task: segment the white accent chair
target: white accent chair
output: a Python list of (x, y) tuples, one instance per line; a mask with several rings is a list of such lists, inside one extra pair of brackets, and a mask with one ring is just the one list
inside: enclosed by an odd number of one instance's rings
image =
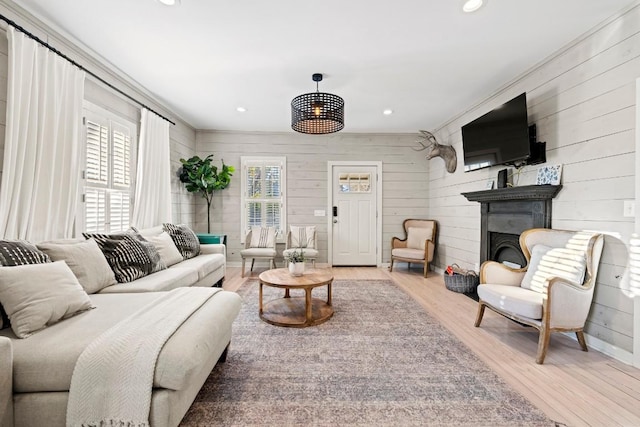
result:
[(391, 244), (391, 263), (389, 269), (391, 273), (395, 261), (407, 262), (409, 268), (411, 263), (424, 264), (424, 277), (426, 277), (429, 270), (429, 263), (433, 261), (437, 224), (435, 220), (417, 219), (407, 219), (403, 222), (403, 226), (405, 233), (405, 240), (393, 236)]
[(244, 277), (245, 271), (245, 261), (249, 258), (252, 260), (251, 265), (251, 272), (253, 270), (255, 259), (265, 259), (269, 261), (269, 268), (275, 268), (276, 247), (275, 230), (273, 227), (253, 227), (247, 234), (245, 238), (245, 249), (241, 250), (240, 252), (242, 259), (242, 266), (241, 277)]
[(527, 260), (526, 268), (514, 269), (494, 261), (488, 261), (482, 264), (480, 274), (480, 284), (477, 289), (479, 303), (475, 326), (479, 327), (486, 307), (506, 317), (539, 330), (539, 336), (536, 363), (542, 364), (545, 359), (551, 332), (575, 332), (579, 343), (583, 351), (588, 351), (584, 336), (584, 326), (591, 306), (599, 263), (603, 248), (603, 236), (597, 233), (548, 229), (538, 229), (525, 230), (520, 237), (520, 245)]
[(282, 252), (285, 259), (285, 267), (288, 255), (294, 252), (303, 252), (305, 260), (311, 260), (314, 268), (315, 268), (315, 262), (318, 256), (317, 243), (317, 234), (315, 226), (290, 226), (290, 229), (287, 234), (285, 250)]

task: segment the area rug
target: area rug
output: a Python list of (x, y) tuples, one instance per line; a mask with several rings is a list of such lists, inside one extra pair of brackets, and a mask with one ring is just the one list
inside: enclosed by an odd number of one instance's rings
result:
[[(226, 362), (215, 367), (182, 422), (183, 426), (485, 426), (555, 426), (554, 422), (503, 381), (464, 345), (391, 281), (334, 281), (333, 296), (334, 317), (323, 324), (302, 329), (273, 326), (258, 318), (258, 284), (254, 281), (245, 283), (238, 292), (243, 298), (242, 310), (234, 325), (231, 346)], [(282, 290), (265, 287), (265, 301), (282, 296)], [(316, 288), (313, 295), (320, 298), (326, 295), (326, 288)]]

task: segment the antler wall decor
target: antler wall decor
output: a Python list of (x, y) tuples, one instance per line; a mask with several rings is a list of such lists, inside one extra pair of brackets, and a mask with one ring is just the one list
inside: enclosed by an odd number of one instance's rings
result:
[(421, 135), (422, 133), (421, 139), (417, 141), (423, 148), (412, 148), (417, 151), (428, 150), (426, 158), (429, 160), (435, 157), (441, 157), (445, 162), (445, 166), (448, 173), (452, 173), (455, 172), (457, 165), (457, 156), (454, 148), (450, 145), (445, 145), (439, 144), (433, 134), (424, 130), (420, 130)]

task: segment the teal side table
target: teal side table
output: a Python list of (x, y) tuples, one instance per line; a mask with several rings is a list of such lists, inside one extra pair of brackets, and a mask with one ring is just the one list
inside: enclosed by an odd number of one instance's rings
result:
[(225, 245), (227, 244), (227, 234), (216, 234), (200, 233), (196, 234), (201, 244), (219, 244), (221, 243)]

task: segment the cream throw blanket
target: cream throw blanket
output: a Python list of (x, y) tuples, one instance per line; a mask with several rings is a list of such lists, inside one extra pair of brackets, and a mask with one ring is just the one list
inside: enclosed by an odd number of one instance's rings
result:
[(83, 352), (76, 363), (72, 377), (67, 410), (67, 426), (148, 426), (155, 367), (159, 353), (167, 340), (191, 315), (221, 289), (217, 288), (192, 287), (174, 289), (98, 336)]

